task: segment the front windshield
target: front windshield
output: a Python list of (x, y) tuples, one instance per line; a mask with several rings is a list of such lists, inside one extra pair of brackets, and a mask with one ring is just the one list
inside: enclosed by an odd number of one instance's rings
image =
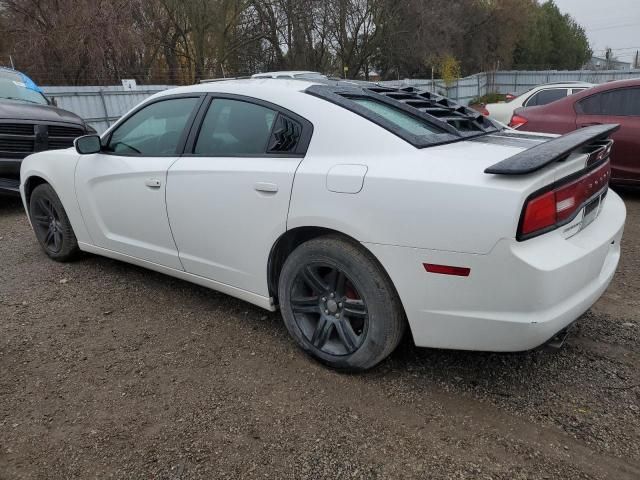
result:
[(6, 99), (31, 103), (47, 105), (48, 103), (45, 97), (40, 93), (27, 87), (20, 75), (16, 73), (8, 71), (0, 71), (0, 99)]

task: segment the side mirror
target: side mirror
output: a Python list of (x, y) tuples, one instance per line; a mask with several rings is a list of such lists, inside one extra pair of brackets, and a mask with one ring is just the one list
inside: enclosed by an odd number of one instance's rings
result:
[(53, 106), (57, 107), (57, 101), (55, 97), (51, 97), (47, 100), (49, 100), (49, 104)]
[(97, 135), (87, 135), (85, 136), (79, 137), (74, 140), (74, 145), (77, 152), (82, 155), (99, 153), (102, 147), (101, 144), (101, 138)]

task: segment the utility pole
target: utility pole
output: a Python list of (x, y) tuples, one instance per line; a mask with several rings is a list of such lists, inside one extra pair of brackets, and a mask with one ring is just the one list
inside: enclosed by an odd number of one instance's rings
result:
[(640, 67), (640, 50), (637, 50), (635, 58), (634, 67), (635, 69), (639, 69)]

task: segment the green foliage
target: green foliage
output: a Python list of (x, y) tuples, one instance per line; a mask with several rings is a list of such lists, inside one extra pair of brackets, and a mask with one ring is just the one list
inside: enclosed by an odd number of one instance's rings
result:
[(444, 55), (439, 62), (438, 70), (442, 79), (447, 87), (451, 87), (461, 76), (461, 71), (460, 62), (456, 58), (451, 55)]
[(504, 94), (493, 92), (495, 93), (489, 93), (485, 95), (472, 99), (469, 103), (471, 105), (485, 105), (491, 103), (495, 103), (506, 102), (506, 95)]
[(524, 69), (553, 69), (564, 70), (579, 69), (588, 61), (592, 54), (584, 29), (579, 25), (568, 15), (563, 15), (555, 4), (553, 0), (549, 0), (534, 10), (532, 20), (526, 30), (526, 34), (518, 44), (514, 53), (514, 67)]

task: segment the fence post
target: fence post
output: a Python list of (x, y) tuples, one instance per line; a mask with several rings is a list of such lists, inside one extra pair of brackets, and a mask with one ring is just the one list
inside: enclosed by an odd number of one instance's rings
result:
[(99, 89), (99, 94), (101, 101), (104, 113), (104, 118), (109, 128), (111, 125), (111, 121), (110, 123), (109, 115), (105, 99), (103, 91), (103, 89)]

